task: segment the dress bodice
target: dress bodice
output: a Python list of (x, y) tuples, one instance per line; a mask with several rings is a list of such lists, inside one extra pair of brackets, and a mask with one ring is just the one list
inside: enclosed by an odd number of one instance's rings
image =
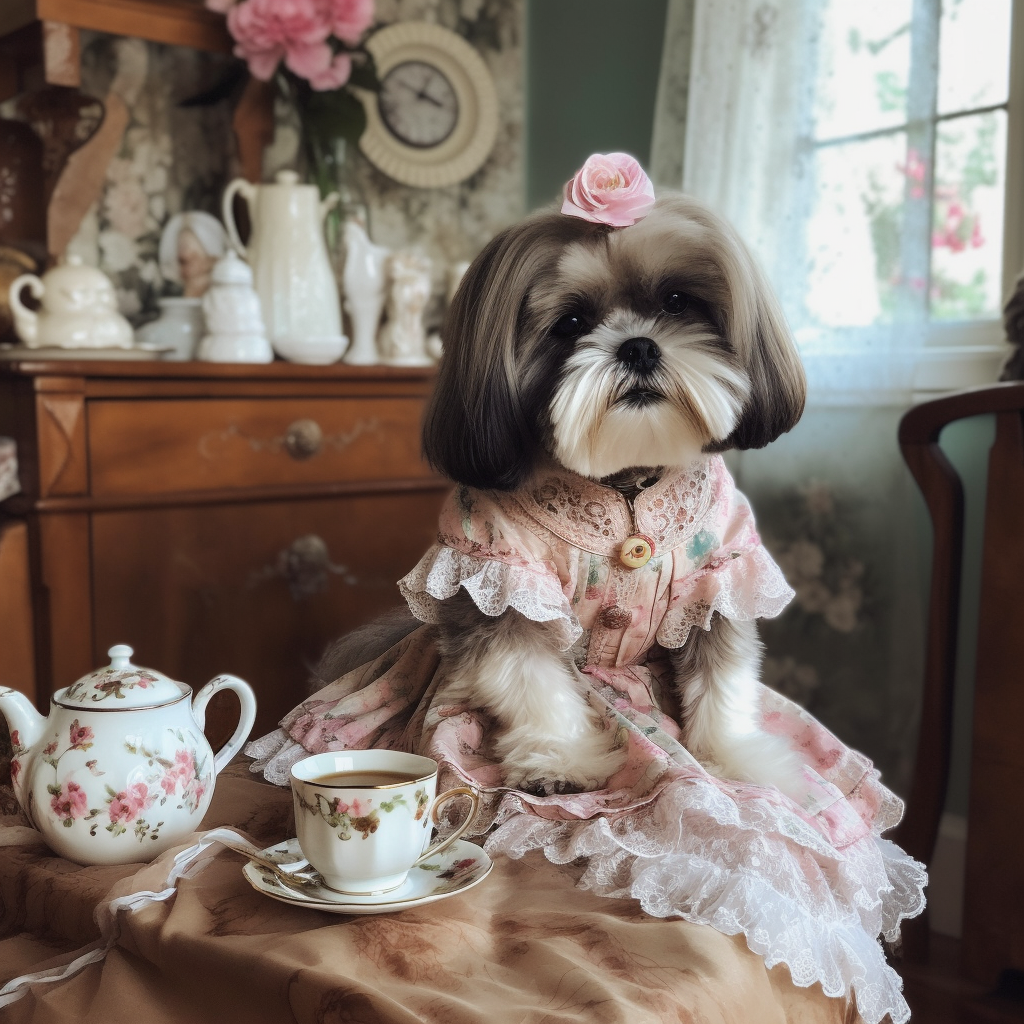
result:
[[(522, 489), (508, 493), (457, 487), (441, 512), (438, 542), (399, 585), (413, 612), (425, 622), (438, 621), (438, 603), (464, 586), (484, 613), (496, 616), (510, 606), (535, 621), (556, 621), (561, 628), (564, 650), (573, 649), (577, 664), (613, 668), (642, 663), (653, 646), (681, 648), (692, 626), (708, 629), (714, 612), (744, 620), (777, 615), (793, 596), (780, 571), (761, 544), (749, 505), (735, 486), (722, 459), (715, 455), (684, 470), (668, 473), (630, 502), (615, 489), (556, 468), (542, 474)], [(632, 536), (644, 537), (652, 550), (650, 560), (636, 568), (618, 557), (625, 541)]]

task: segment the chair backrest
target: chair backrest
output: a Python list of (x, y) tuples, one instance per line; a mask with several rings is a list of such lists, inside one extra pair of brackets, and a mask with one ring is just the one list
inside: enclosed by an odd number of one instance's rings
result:
[(1005, 969), (1024, 970), (1024, 383), (1014, 382), (969, 390), (917, 405), (902, 418), (899, 433), (900, 448), (929, 508), (934, 534), (925, 670), (920, 735), (906, 818), (893, 838), (914, 856), (928, 863), (933, 855), (948, 782), (954, 705), (954, 679), (963, 545), (964, 499), (962, 482), (937, 443), (942, 429), (954, 420), (994, 413), (997, 427), (988, 467), (975, 678), (962, 941), (962, 968), (967, 976), (990, 986)]

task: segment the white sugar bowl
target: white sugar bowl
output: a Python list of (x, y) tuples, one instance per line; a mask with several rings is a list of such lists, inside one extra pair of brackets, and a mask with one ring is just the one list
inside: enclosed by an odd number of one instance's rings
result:
[[(251, 731), (256, 715), (256, 700), (250, 685), (232, 675), (218, 675), (193, 697), (191, 688), (156, 671), (133, 665), (131, 647), (116, 645), (109, 650), (110, 664), (85, 676), (52, 696), (49, 717), (43, 718), (23, 694), (0, 686), (0, 711), (8, 721), (13, 748), (11, 771), (15, 794), (25, 814), (54, 852), (80, 864), (110, 864), (149, 861), (196, 830), (212, 799), (216, 776), (239, 750)], [(228, 741), (215, 755), (203, 732), (207, 704), (214, 694), (226, 688), (235, 691), (241, 704), (240, 723)]]

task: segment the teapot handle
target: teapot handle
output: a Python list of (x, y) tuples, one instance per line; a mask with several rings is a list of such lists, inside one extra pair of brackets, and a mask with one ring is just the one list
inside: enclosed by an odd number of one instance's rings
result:
[(231, 244), (240, 255), (244, 257), (248, 255), (246, 246), (241, 242), (233, 212), (233, 200), (236, 193), (241, 193), (243, 197), (251, 207), (255, 200), (257, 187), (244, 178), (236, 178), (226, 187), (222, 200), (222, 216)]
[(237, 677), (225, 674), (217, 676), (203, 687), (196, 695), (192, 704), (192, 714), (200, 730), (205, 726), (206, 706), (215, 693), (227, 689), (236, 691), (240, 702), (240, 717), (239, 722), (232, 736), (215, 755), (214, 771), (217, 775), (240, 749), (247, 739), (255, 721), (256, 713), (256, 700), (252, 688), (245, 682)]
[(35, 274), (23, 274), (15, 279), (10, 285), (8, 295), (8, 301), (14, 316), (16, 331), (23, 341), (30, 342), (34, 340), (38, 314), (25, 305), (21, 298), (22, 290), (27, 286), (34, 299), (41, 299), (44, 293), (45, 287), (43, 281)]

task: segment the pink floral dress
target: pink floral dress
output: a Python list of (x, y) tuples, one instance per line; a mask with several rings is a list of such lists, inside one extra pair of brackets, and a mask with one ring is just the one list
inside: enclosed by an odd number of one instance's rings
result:
[[(810, 715), (767, 687), (762, 690), (762, 727), (787, 738), (804, 763), (805, 795), (798, 803), (772, 788), (723, 780), (708, 774), (682, 744), (666, 650), (682, 647), (691, 628), (709, 628), (714, 611), (737, 621), (777, 615), (793, 596), (780, 571), (761, 544), (748, 504), (717, 455), (641, 490), (632, 507), (619, 492), (562, 470), (548, 469), (515, 494), (457, 487), (441, 513), (439, 539), (398, 587), (422, 626), (382, 656), (326, 686), (285, 716), (280, 729), (249, 746), (269, 781), (287, 785), (288, 767), (308, 752), (347, 748), (388, 747), (427, 754), (440, 762), (445, 773), (483, 788), (485, 799), (474, 832), (487, 835), (486, 850), (518, 857), (538, 848), (554, 863), (587, 858), (581, 885), (604, 895), (637, 898), (649, 913), (707, 923), (728, 934), (741, 933), (770, 966), (784, 961), (798, 986), (820, 983), (828, 995), (856, 995), (860, 1016), (873, 1024), (889, 1013), (897, 1024), (909, 1016), (898, 978), (887, 965), (877, 936), (897, 937), (900, 920), (923, 909), (924, 868), (880, 835), (899, 821), (903, 808), (866, 758), (846, 747)], [(625, 763), (601, 791), (543, 797), (504, 788), (500, 768), (487, 756), (490, 722), (482, 711), (447, 700), (433, 628), (439, 605), (462, 587), (488, 616), (513, 608), (532, 620), (552, 622), (591, 688), (587, 697), (628, 752)], [(654, 550), (645, 565), (629, 569), (618, 556), (630, 536), (643, 536)]]

